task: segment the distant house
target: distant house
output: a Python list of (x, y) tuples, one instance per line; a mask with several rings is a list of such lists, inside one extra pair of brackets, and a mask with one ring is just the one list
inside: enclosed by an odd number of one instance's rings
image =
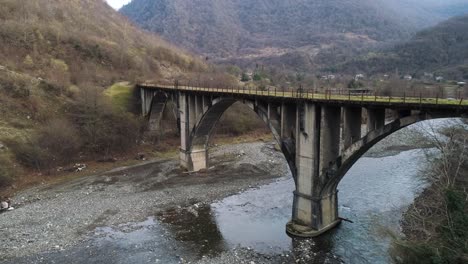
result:
[(354, 78), (356, 81), (362, 79), (364, 79), (365, 75), (364, 77), (364, 74), (356, 74), (355, 78)]
[(461, 86), (465, 86), (466, 84), (466, 82), (457, 82), (457, 85)]
[(402, 78), (404, 78), (404, 80), (410, 81), (414, 78), (410, 75), (406, 75)]
[(435, 78), (434, 77), (434, 75), (435, 74), (431, 73), (424, 72), (424, 78), (431, 79)]
[(337, 77), (334, 75), (325, 75), (320, 77), (322, 78), (320, 79), (325, 80), (333, 80)]
[(438, 82), (442, 82), (444, 79), (442, 76), (438, 76), (434, 79)]

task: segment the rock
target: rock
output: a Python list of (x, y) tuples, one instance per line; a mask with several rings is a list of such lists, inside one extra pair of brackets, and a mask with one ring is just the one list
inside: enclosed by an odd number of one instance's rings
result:
[(2, 201), (0, 204), (0, 209), (3, 210), (8, 209), (8, 207), (9, 207), (7, 202), (6, 201)]
[(145, 153), (138, 153), (136, 159), (136, 160), (140, 160), (145, 161), (146, 160), (146, 156)]
[(73, 167), (66, 169), (66, 171), (75, 172), (80, 172), (84, 171), (87, 167), (87, 165), (85, 164), (78, 164), (78, 163), (73, 166)]

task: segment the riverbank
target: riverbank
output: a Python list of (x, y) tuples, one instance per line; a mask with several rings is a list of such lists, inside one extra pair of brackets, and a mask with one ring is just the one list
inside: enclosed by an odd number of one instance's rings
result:
[(433, 143), (435, 147), (433, 152), (425, 157), (429, 165), (424, 171), (424, 177), (427, 187), (414, 201), (404, 213), (401, 223), (403, 233), (406, 237), (394, 239), (392, 255), (396, 263), (468, 263), (468, 232), (466, 228), (468, 224), (468, 196), (467, 192), (468, 184), (468, 158), (467, 151), (468, 129), (462, 122), (438, 131)]
[[(163, 263), (227, 263), (253, 261), (257, 263), (287, 263), (293, 261), (304, 263), (313, 259), (326, 259), (332, 263), (340, 263), (338, 259), (327, 251), (318, 258), (311, 249), (315, 247), (314, 241), (294, 241), (294, 255), (288, 248), (284, 253), (266, 254), (241, 246), (211, 253), (204, 248), (222, 247), (222, 240), (215, 240), (221, 230), (209, 231), (207, 237), (196, 235), (202, 234), (206, 224), (213, 220), (213, 204), (234, 194), (244, 193), (248, 190), (255, 190), (256, 186), (264, 186), (281, 178), (281, 187), (285, 183), (287, 188), (276, 189), (249, 202), (236, 205), (237, 209), (263, 212), (267, 215), (277, 210), (278, 204), (285, 204), (280, 217), (275, 215), (265, 220), (267, 224), (274, 219), (281, 223), (273, 228), (283, 234), (284, 223), (290, 218), (290, 197), (294, 185), (292, 180), (284, 181), (285, 175), (289, 175), (289, 169), (281, 152), (277, 151), (274, 142), (252, 142), (233, 145), (214, 146), (210, 154), (214, 167), (202, 173), (187, 174), (181, 170), (177, 159), (160, 159), (79, 178), (47, 183), (18, 193), (14, 198), (16, 210), (0, 215), (0, 243), (5, 250), (0, 259), (5, 263), (45, 263), (54, 262), (93, 263), (92, 259), (99, 259), (96, 255), (105, 254), (122, 258), (128, 252), (130, 262), (156, 262), (156, 258)], [(348, 191), (342, 194), (340, 202), (353, 201), (342, 205), (343, 217), (354, 218), (355, 209), (367, 210), (361, 198), (352, 196), (353, 192)], [(281, 193), (286, 190), (280, 203), (275, 202), (262, 210), (263, 199), (272, 200), (264, 197)], [(377, 147), (388, 149), (393, 142), (382, 141)], [(126, 263), (122, 260), (111, 259), (106, 263)], [(406, 186), (405, 179), (395, 179), (399, 185)], [(348, 233), (350, 227), (340, 227), (340, 233)], [(394, 153), (384, 151), (379, 154), (384, 157)], [(138, 256), (140, 250), (146, 254), (141, 260)], [(148, 231), (148, 241), (146, 246), (144, 237)], [(359, 252), (362, 248), (357, 246), (352, 252)], [(362, 171), (353, 177), (364, 177)], [(348, 187), (345, 180), (343, 189), (354, 189)], [(136, 243), (128, 245), (119, 246), (119, 243)], [(199, 249), (188, 251), (186, 247)], [(134, 235), (137, 242), (131, 242)], [(374, 180), (368, 175), (367, 180)], [(191, 239), (194, 234), (198, 239)]]
[(85, 241), (87, 236), (98, 227), (111, 226), (132, 222), (140, 222), (163, 211), (173, 207), (188, 207), (212, 202), (252, 187), (270, 182), (275, 178), (282, 176), (286, 173), (287, 167), (280, 152), (276, 151), (273, 143), (247, 143), (215, 148), (212, 152), (213, 163), (217, 165), (202, 173), (186, 174), (180, 168), (177, 160), (163, 160), (151, 161), (141, 165), (117, 169), (106, 173), (82, 178), (63, 183), (48, 184), (19, 192), (13, 199), (16, 209), (1, 215), (0, 228), (2, 234), (0, 241), (3, 249), (0, 259), (4, 260), (29, 256), (40, 253), (67, 249)]

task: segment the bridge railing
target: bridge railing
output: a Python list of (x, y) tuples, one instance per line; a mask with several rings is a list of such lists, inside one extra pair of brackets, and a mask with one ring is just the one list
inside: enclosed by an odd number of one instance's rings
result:
[(466, 89), (460, 88), (455, 91), (447, 91), (440, 89), (436, 89), (390, 90), (354, 89), (329, 89), (325, 88), (318, 89), (308, 88), (278, 88), (274, 87), (266, 88), (239, 86), (231, 86), (221, 87), (208, 83), (200, 83), (188, 81), (186, 82), (177, 81), (172, 84), (143, 84), (143, 86), (163, 88), (164, 89), (171, 89), (219, 93), (237, 95), (248, 95), (278, 97), (318, 100), (349, 101), (401, 103), (425, 104), (462, 105), (468, 105), (468, 100), (465, 100)]

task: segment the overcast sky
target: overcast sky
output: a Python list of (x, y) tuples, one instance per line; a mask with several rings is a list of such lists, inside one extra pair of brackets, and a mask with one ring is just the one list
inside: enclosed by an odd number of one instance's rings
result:
[(115, 9), (119, 9), (120, 8), (124, 5), (130, 2), (132, 0), (106, 0), (109, 4), (111, 6)]

